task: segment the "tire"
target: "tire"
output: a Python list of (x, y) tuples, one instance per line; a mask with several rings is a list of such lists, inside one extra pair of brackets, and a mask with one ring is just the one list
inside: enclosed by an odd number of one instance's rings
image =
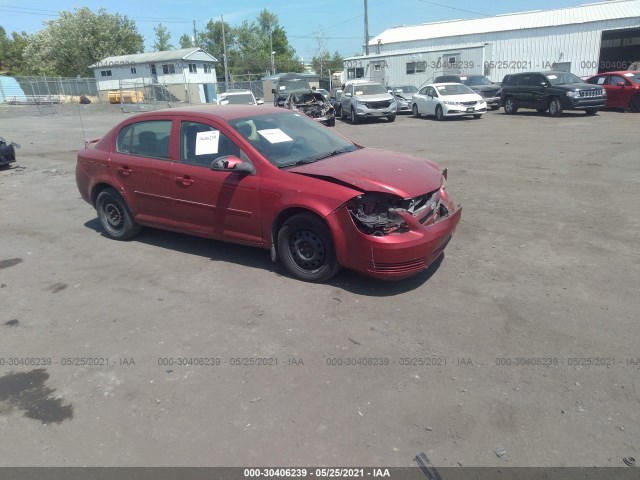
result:
[(346, 115), (344, 110), (341, 106), (340, 111), (340, 116), (341, 120), (346, 121)]
[(517, 113), (518, 109), (518, 107), (516, 101), (511, 97), (507, 97), (504, 102), (504, 110), (506, 114), (512, 115)]
[(393, 123), (395, 121), (396, 117), (396, 115), (391, 115), (387, 117), (387, 119), (389, 123)]
[(587, 116), (594, 116), (598, 112), (598, 108), (594, 108), (596, 107), (592, 108), (589, 108), (585, 109), (585, 112)]
[(354, 109), (352, 107), (351, 112), (351, 123), (355, 125), (356, 124), (358, 123), (358, 118), (356, 114)]
[(557, 117), (561, 116), (563, 112), (563, 108), (558, 98), (554, 97), (555, 98), (552, 98), (549, 104), (549, 112), (550, 116), (555, 117)]
[(435, 110), (435, 116), (438, 121), (442, 121), (444, 118), (444, 116), (442, 108), (440, 105), (438, 105)]
[(308, 282), (324, 282), (336, 274), (341, 267), (338, 265), (332, 238), (328, 228), (324, 222), (312, 214), (302, 213), (289, 218), (283, 225), (277, 235), (277, 242), (278, 254), (287, 270), (295, 277)]
[(127, 240), (138, 234), (141, 228), (135, 221), (126, 203), (120, 194), (116, 192), (113, 188), (106, 188), (98, 194), (96, 201), (96, 209), (99, 220), (103, 229), (108, 236), (117, 240)]
[(536, 111), (541, 114), (545, 113), (547, 109), (545, 108), (537, 108)]
[(335, 112), (335, 116), (337, 117), (341, 117), (342, 119), (342, 110), (339, 104), (336, 104), (335, 108), (334, 106)]
[(477, 119), (476, 120), (481, 118), (482, 116), (482, 114), (474, 114), (473, 117), (473, 119)]
[(637, 94), (632, 97), (631, 98), (629, 102), (629, 109), (633, 112), (640, 112), (640, 94)]
[(327, 121), (327, 126), (332, 127), (334, 127), (336, 123), (335, 116), (333, 117)]
[(419, 118), (421, 114), (420, 114), (418, 109), (417, 104), (413, 104), (412, 109), (412, 113), (414, 118)]

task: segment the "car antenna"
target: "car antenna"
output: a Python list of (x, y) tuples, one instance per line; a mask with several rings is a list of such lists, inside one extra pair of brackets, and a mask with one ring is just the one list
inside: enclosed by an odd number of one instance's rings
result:
[(80, 107), (80, 103), (77, 104), (77, 105), (79, 117), (82, 133), (85, 149), (86, 148), (88, 147), (88, 142), (87, 142), (84, 128), (82, 120), (81, 112)]

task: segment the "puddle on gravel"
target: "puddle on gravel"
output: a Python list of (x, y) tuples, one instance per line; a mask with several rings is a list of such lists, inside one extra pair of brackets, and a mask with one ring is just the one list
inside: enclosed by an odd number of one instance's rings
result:
[[(55, 390), (46, 386), (45, 382), (50, 378), (45, 369), (36, 369), (28, 372), (10, 373), (0, 377), (0, 403), (7, 403), (9, 407), (24, 411), (25, 416), (39, 421), (44, 424), (51, 423), (60, 423), (65, 420), (73, 418), (73, 404), (63, 405), (63, 399), (51, 397)], [(4, 410), (0, 405), (0, 411)]]

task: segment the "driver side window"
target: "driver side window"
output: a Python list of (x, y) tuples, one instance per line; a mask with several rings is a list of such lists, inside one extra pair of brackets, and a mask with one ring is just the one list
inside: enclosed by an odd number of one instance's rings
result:
[(244, 161), (248, 161), (248, 158), (234, 142), (221, 132), (209, 125), (197, 122), (183, 121), (181, 124), (180, 140), (181, 152), (181, 161), (188, 164), (210, 167), (213, 161), (221, 157), (230, 156), (235, 156), (240, 158)]

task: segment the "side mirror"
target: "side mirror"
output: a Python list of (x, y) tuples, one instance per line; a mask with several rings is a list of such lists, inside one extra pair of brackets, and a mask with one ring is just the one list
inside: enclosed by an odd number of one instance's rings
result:
[(277, 93), (275, 88), (272, 88), (271, 92), (272, 94), (276, 94)]
[(350, 93), (344, 93), (344, 96), (349, 98), (350, 97), (353, 95)]
[(227, 171), (231, 170), (235, 173), (252, 175), (255, 174), (255, 169), (251, 163), (242, 161), (241, 159), (235, 156), (228, 156), (220, 157), (212, 162), (210, 169), (212, 170), (218, 171), (222, 170)]

